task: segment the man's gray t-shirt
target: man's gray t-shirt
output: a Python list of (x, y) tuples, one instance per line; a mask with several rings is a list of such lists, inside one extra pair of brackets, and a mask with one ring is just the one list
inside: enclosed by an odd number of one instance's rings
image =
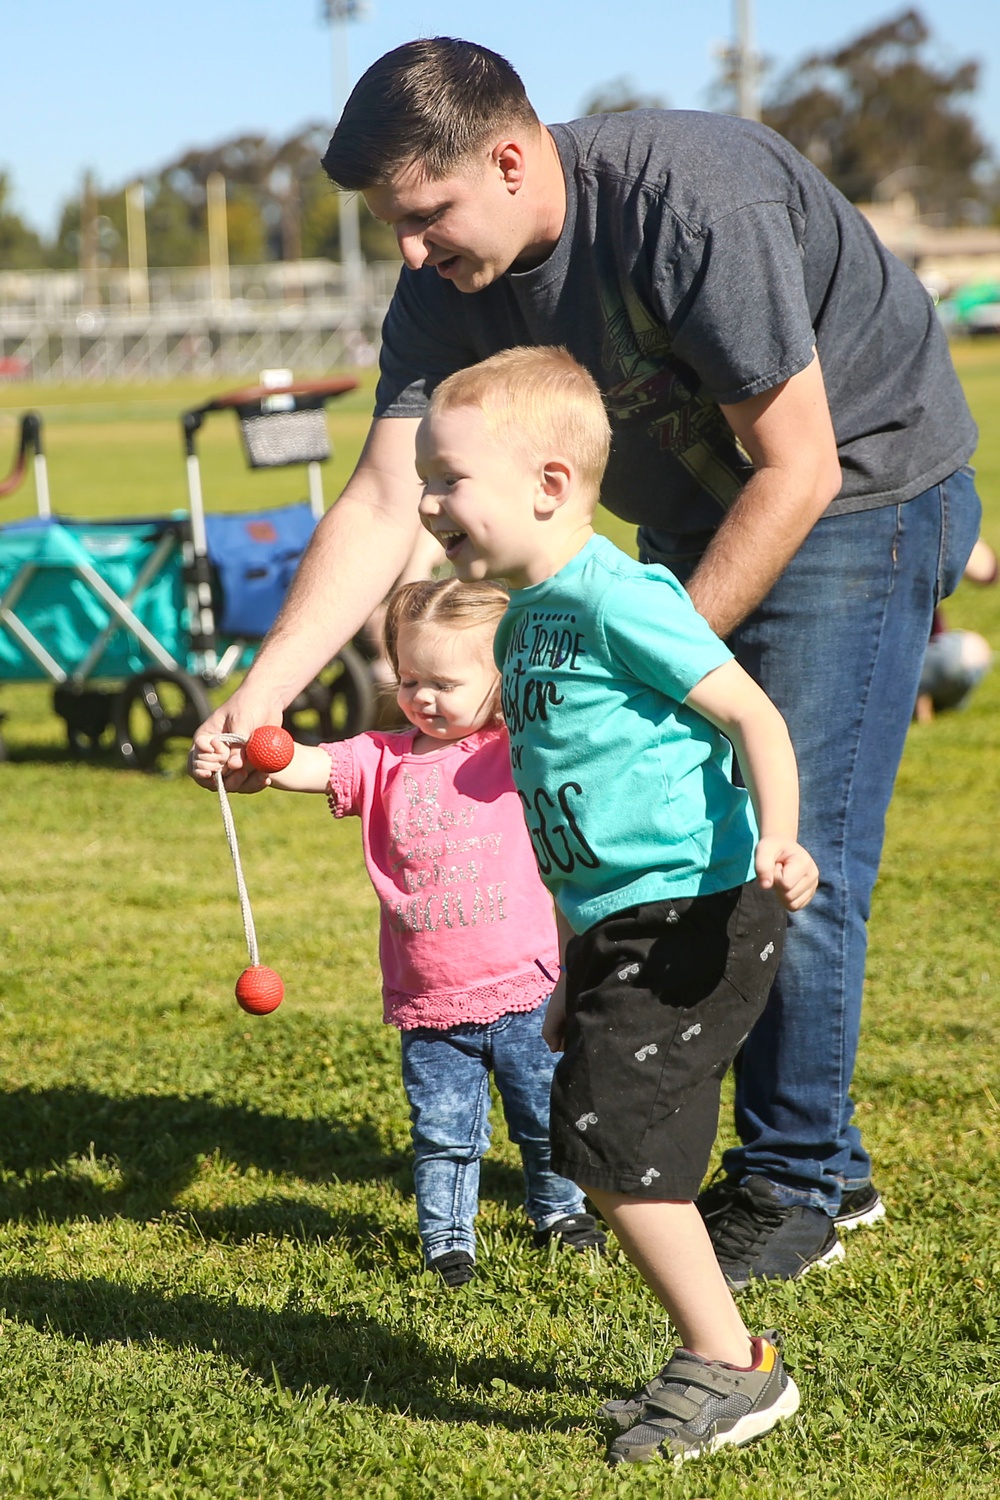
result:
[(714, 527), (752, 471), (719, 409), (773, 388), (807, 366), (818, 349), (845, 480), (830, 513), (861, 510), (911, 498), (961, 467), (974, 451), (976, 432), (930, 297), (913, 274), (883, 247), (861, 214), (795, 149), (768, 128), (721, 114), (653, 110), (594, 117), (551, 127), (566, 178), (567, 213), (559, 240), (544, 263), (524, 273), (509, 272), (478, 293), (464, 295), (432, 269), (403, 270), (384, 324), (376, 416), (420, 416), (435, 385), (448, 374), (510, 346), (563, 344), (590, 371), (604, 393), (614, 440), (601, 498), (612, 511), (635, 523), (686, 533)]

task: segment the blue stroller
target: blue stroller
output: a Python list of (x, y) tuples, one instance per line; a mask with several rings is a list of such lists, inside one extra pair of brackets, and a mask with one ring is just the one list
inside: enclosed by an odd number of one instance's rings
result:
[[(20, 485), (33, 458), (37, 516), (0, 528), (0, 682), (52, 681), (54, 710), (65, 721), (70, 751), (77, 755), (102, 743), (109, 729), (122, 765), (152, 770), (170, 740), (188, 739), (212, 709), (208, 693), (248, 666), (277, 614), (294, 571), (324, 508), (320, 464), (331, 456), (324, 409), (327, 399), (355, 388), (356, 380), (344, 378), (248, 388), (229, 393), (182, 414), (190, 509), (167, 516), (93, 521), (57, 516), (51, 510), (40, 417), (30, 412), (22, 418), (18, 451), (11, 474), (0, 482), (0, 498)], [(235, 411), (251, 469), (304, 464), (309, 474), (309, 501), (255, 512), (205, 514), (195, 439), (209, 412)], [(348, 644), (285, 711), (285, 728), (305, 743), (348, 737), (369, 727), (374, 717), (374, 684), (363, 648)]]

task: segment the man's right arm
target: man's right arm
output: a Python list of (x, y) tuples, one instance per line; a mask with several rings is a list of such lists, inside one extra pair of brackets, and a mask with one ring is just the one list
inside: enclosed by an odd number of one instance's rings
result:
[[(340, 498), (319, 524), (298, 567), (281, 610), (240, 687), (200, 728), (196, 737), (227, 732), (247, 737), (260, 724), (280, 723), (283, 709), (360, 628), (405, 568), (420, 528), (418, 506), (421, 490), (413, 461), (418, 418), (384, 418), (373, 421), (360, 459)], [(242, 770), (242, 755), (235, 752), (229, 767), (234, 774)]]

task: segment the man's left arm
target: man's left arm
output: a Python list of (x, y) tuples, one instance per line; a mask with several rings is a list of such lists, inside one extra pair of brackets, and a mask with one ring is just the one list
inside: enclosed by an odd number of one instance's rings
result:
[(815, 353), (811, 363), (787, 381), (755, 397), (720, 409), (753, 463), (755, 472), (741, 491), (687, 585), (692, 602), (719, 636), (725, 638), (763, 599), (842, 485), (837, 446), (818, 357)]

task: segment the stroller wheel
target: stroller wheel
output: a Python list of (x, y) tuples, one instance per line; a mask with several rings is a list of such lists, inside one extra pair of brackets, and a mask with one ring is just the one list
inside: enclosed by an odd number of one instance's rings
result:
[(354, 647), (348, 644), (292, 702), (284, 712), (283, 725), (299, 743), (314, 745), (348, 738), (369, 728), (373, 722), (375, 698), (373, 682), (368, 665)]
[(116, 746), (123, 763), (129, 768), (147, 770), (152, 769), (169, 739), (190, 738), (211, 711), (209, 699), (201, 684), (184, 672), (153, 668), (128, 679), (114, 701), (113, 720)]

